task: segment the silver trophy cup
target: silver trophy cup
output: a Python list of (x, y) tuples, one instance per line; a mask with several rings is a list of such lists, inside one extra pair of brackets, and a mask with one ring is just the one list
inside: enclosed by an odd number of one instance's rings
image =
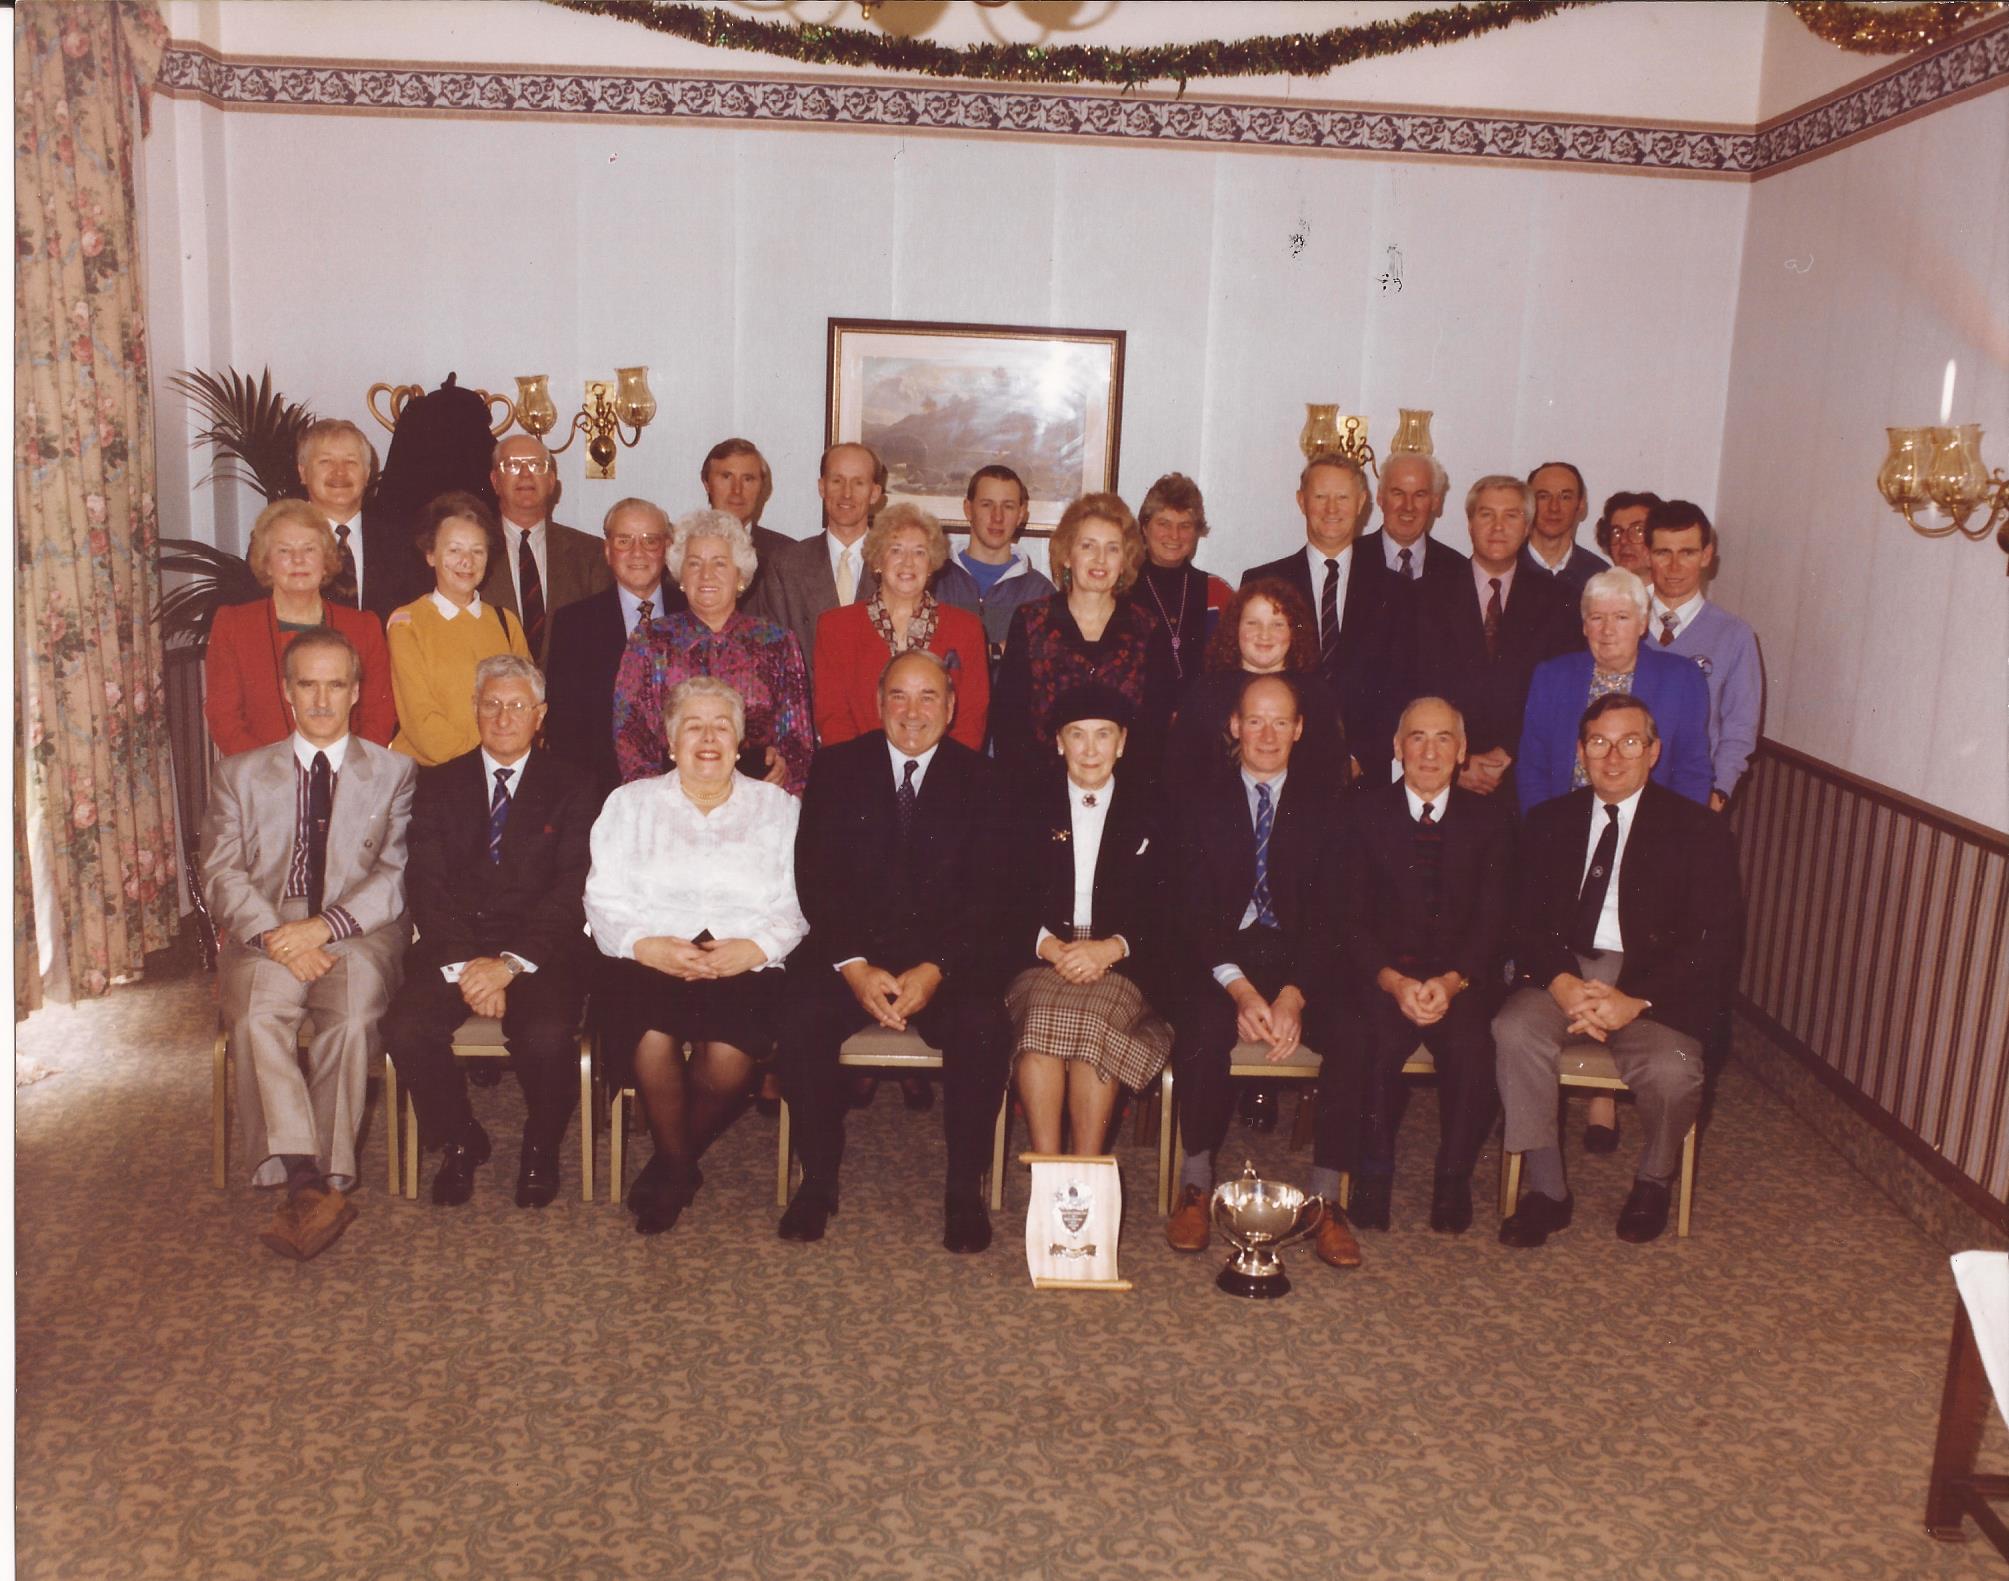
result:
[(1296, 1187), (1260, 1179), (1247, 1161), (1240, 1178), (1215, 1188), (1210, 1205), (1212, 1222), (1237, 1250), (1216, 1279), (1218, 1289), (1249, 1299), (1273, 1299), (1285, 1295), (1292, 1288), (1277, 1252), (1317, 1232), (1325, 1216), (1324, 1202)]

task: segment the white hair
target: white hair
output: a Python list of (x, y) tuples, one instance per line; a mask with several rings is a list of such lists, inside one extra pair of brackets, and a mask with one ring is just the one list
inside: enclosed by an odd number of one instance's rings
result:
[(685, 557), (690, 544), (700, 538), (719, 538), (727, 544), (743, 590), (758, 571), (758, 559), (748, 528), (730, 512), (706, 508), (690, 512), (673, 524), (667, 555), (667, 568), (682, 587)]
[(546, 697), (546, 685), (543, 674), (532, 661), (514, 654), (504, 653), (483, 658), (475, 668), (473, 702), (478, 711), (487, 686), (497, 682), (522, 681), (529, 685), (537, 702), (542, 703)]
[(729, 704), (736, 744), (744, 744), (746, 731), (744, 702), (739, 692), (723, 680), (709, 676), (696, 676), (685, 680), (673, 688), (665, 705), (664, 726), (666, 741), (673, 743), (683, 714), (694, 701), (705, 698), (723, 699)]
[(1647, 620), (1650, 609), (1649, 596), (1645, 584), (1635, 573), (1620, 567), (1613, 567), (1594, 575), (1586, 582), (1580, 600), (1581, 614), (1588, 615), (1598, 600), (1624, 598), (1632, 603), (1642, 623)]

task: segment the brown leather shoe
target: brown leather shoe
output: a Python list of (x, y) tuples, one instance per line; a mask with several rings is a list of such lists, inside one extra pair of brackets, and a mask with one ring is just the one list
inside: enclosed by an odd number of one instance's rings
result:
[(293, 1197), (293, 1205), (296, 1254), (302, 1261), (312, 1259), (333, 1243), (357, 1216), (357, 1210), (343, 1193), (323, 1187), (306, 1189)]
[(1313, 1249), (1318, 1258), (1329, 1266), (1341, 1269), (1359, 1267), (1362, 1261), (1360, 1250), (1344, 1210), (1329, 1201), (1326, 1205), (1326, 1216), (1314, 1236)]
[(276, 1253), (295, 1260), (299, 1258), (296, 1200), (291, 1194), (282, 1194), (270, 1224), (259, 1236), (261, 1242)]
[(1166, 1224), (1166, 1239), (1173, 1249), (1186, 1252), (1200, 1252), (1206, 1250), (1210, 1242), (1209, 1194), (1203, 1187), (1188, 1185), (1181, 1189), (1173, 1211)]

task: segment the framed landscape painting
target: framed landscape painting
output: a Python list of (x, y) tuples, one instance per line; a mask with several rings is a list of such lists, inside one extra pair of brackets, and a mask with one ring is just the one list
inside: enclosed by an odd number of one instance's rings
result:
[(986, 464), (1008, 464), (1025, 480), (1031, 501), (1028, 531), (1050, 531), (1069, 502), (1084, 493), (1113, 489), (1117, 480), (1125, 332), (833, 318), (829, 322), (826, 441), (869, 444), (887, 467), (887, 501), (909, 501), (935, 514), (951, 531), (963, 528), (961, 506), (969, 475)]

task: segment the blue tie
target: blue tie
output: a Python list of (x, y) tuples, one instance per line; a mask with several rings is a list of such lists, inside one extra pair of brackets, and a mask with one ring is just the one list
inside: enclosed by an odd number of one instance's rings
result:
[(510, 804), (510, 794), (507, 783), (514, 770), (506, 767), (494, 770), (496, 785), (488, 820), (488, 857), (491, 863), (499, 863), (504, 829), (507, 821)]
[(1273, 928), (1278, 926), (1270, 889), (1268, 869), (1268, 852), (1273, 829), (1273, 810), (1269, 786), (1259, 782), (1256, 786), (1257, 806), (1255, 822), (1255, 883), (1252, 897), (1256, 912), (1255, 925)]

